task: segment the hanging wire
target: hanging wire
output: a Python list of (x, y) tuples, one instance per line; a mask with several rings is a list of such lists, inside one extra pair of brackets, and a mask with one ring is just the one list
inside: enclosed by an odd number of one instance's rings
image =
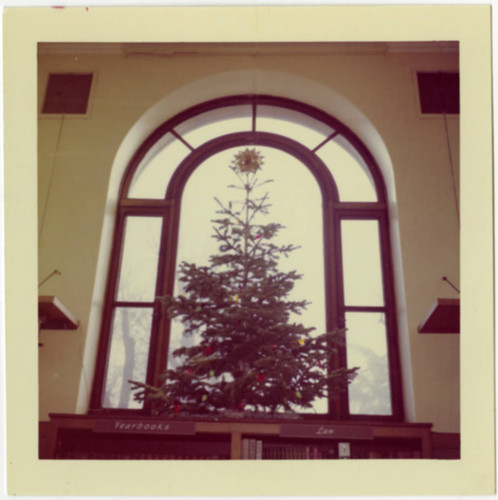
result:
[(46, 197), (45, 196), (45, 201), (41, 219), (38, 237), (40, 239), (44, 224), (47, 208), (51, 193), (52, 186), (57, 157), (61, 136), (65, 115), (65, 113), (62, 113), (56, 143), (54, 154), (54, 158), (52, 164)]
[(444, 277), (443, 275), (442, 280), (446, 282), (455, 290), (460, 294), (460, 290), (445, 276)]
[(453, 185), (453, 189), (456, 207), (456, 211), (458, 223), (460, 228), (460, 215), (459, 208), (458, 189), (457, 191), (455, 172), (451, 149), (447, 119), (446, 108), (446, 103), (442, 89), (442, 72), (438, 72), (439, 76), (439, 95), (440, 105), (442, 110), (445, 129), (446, 140), (452, 179)]
[(47, 281), (54, 275), (61, 275), (61, 272), (56, 269), (55, 270), (39, 283), (38, 286), (39, 287)]

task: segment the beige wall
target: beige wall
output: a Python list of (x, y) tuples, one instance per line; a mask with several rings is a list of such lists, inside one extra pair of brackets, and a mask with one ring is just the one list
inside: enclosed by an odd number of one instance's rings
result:
[[(83, 117), (39, 116), (39, 276), (41, 280), (55, 269), (61, 271), (40, 288), (40, 294), (58, 296), (81, 322), (78, 331), (42, 332), (40, 354), (40, 420), (46, 420), (49, 413), (82, 411), (91, 382), (94, 344), (98, 334), (98, 315), (106, 253), (99, 251), (103, 226), (105, 231), (103, 242), (109, 241), (109, 226), (104, 226), (104, 212), (112, 207), (107, 200), (110, 182), (112, 191), (116, 189), (116, 171), (112, 181), (111, 168), (121, 168), (132, 150), (157, 122), (163, 121), (175, 112), (203, 100), (204, 94), (243, 93), (252, 86), (270, 88), (272, 78), (286, 82), (275, 86), (275, 92), (313, 104), (322, 99), (324, 109), (331, 109), (370, 146), (382, 167), (392, 169), (397, 203), (391, 206), (393, 220), (399, 221), (399, 253), (401, 258), (398, 276), (400, 321), (406, 366), (412, 368), (404, 375), (407, 386), (413, 385), (413, 402), (407, 389), (408, 414), (413, 420), (433, 422), (437, 431), (459, 432), (459, 335), (419, 335), (416, 328), (436, 297), (456, 297), (455, 293), (440, 280), (444, 274), (459, 286), (459, 229), (443, 117), (421, 116), (418, 110), (415, 70), (454, 70), (458, 68), (458, 53), (450, 51), (386, 52), (376, 48), (370, 52), (350, 53), (339, 51), (318, 54), (236, 55), (135, 55), (126, 57), (119, 53), (60, 52), (44, 51), (39, 55), (39, 102), (43, 101), (48, 72), (92, 72), (96, 74), (88, 115)], [(458, 185), (459, 120), (449, 116), (448, 127), (452, 156)], [(217, 84), (201, 92), (195, 83), (205, 78)], [(236, 91), (240, 75), (248, 76)]]

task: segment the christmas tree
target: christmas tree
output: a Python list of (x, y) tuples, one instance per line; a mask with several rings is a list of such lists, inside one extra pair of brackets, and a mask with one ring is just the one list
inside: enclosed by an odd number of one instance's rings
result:
[(230, 201), (226, 205), (216, 198), (219, 217), (213, 220), (214, 237), (219, 245), (219, 254), (210, 256), (207, 267), (185, 262), (180, 263), (179, 277), (184, 293), (176, 297), (160, 297), (170, 317), (181, 319), (185, 336), (197, 335), (198, 339), (193, 345), (177, 348), (172, 355), (182, 361), (176, 368), (165, 370), (160, 388), (130, 380), (137, 400), (151, 399), (157, 413), (205, 414), (234, 410), (261, 413), (292, 412), (311, 407), (316, 398), (331, 396), (345, 389), (358, 369), (339, 368), (332, 371), (328, 362), (343, 342), (344, 329), (318, 335), (310, 333), (315, 329), (292, 321), (306, 306), (308, 302), (289, 299), (289, 295), (300, 276), (296, 271), (284, 272), (278, 270), (279, 257), (287, 256), (298, 248), (292, 245), (278, 245), (273, 241), (283, 225), (265, 222), (270, 206), (268, 193), (258, 196), (262, 186), (272, 180), (259, 181), (258, 175), (262, 168), (263, 158), (255, 149), (247, 149), (236, 154), (229, 166), (238, 182), (230, 187), (241, 194), (238, 201)]

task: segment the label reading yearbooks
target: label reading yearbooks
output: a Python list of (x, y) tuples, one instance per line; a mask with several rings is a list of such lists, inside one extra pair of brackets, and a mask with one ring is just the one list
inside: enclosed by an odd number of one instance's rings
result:
[(195, 433), (195, 424), (192, 422), (177, 422), (141, 419), (98, 419), (94, 422), (93, 431), (96, 432), (135, 433), (150, 434), (176, 434), (191, 435)]
[(310, 438), (314, 437), (318, 438), (343, 439), (373, 439), (373, 433), (372, 428), (368, 426), (338, 425), (326, 425), (281, 424), (280, 427), (280, 436), (285, 437), (299, 437)]

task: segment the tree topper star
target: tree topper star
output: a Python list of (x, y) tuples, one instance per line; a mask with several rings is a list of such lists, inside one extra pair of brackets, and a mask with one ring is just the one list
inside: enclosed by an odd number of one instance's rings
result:
[(254, 149), (250, 149), (246, 148), (245, 150), (240, 152), (236, 154), (233, 161), (231, 165), (233, 169), (240, 173), (254, 173), (258, 170), (260, 170), (263, 163), (263, 156), (258, 152)]

